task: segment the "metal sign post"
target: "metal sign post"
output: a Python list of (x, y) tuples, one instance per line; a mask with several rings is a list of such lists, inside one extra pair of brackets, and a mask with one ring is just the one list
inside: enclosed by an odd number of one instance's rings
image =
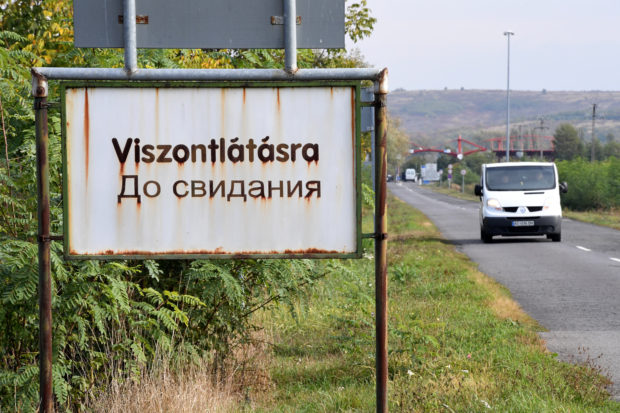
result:
[(387, 182), (387, 94), (388, 90), (387, 77), (387, 70), (383, 70), (380, 78), (375, 84), (375, 128), (376, 132), (375, 145), (375, 180), (376, 184), (375, 199), (375, 265), (376, 319), (376, 395), (377, 413), (388, 412), (387, 401), (388, 357), (387, 341), (388, 337), (387, 320), (387, 211), (386, 199)]
[(50, 209), (49, 186), (48, 141), (48, 132), (47, 101), (48, 88), (47, 81), (44, 77), (38, 76), (33, 71), (33, 89), (36, 131), (37, 186), (38, 212), (38, 248), (39, 270), (39, 352), (40, 412), (53, 412), (52, 375), (52, 323), (51, 294), (50, 239)]

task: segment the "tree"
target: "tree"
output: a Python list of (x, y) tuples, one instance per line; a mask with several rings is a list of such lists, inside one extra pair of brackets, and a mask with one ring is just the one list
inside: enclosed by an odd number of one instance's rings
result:
[[(591, 158), (592, 153), (594, 156), (593, 160), (597, 160), (600, 161), (605, 159), (604, 148), (599, 139), (595, 139), (592, 143), (592, 141), (588, 142), (583, 145), (584, 157), (587, 158)], [(591, 149), (594, 144), (594, 150)]]
[(604, 158), (615, 157), (620, 159), (620, 142), (615, 141), (615, 136), (610, 132), (607, 136), (607, 141), (603, 149)]
[(387, 147), (388, 169), (389, 173), (396, 174), (399, 168), (407, 158), (409, 147), (409, 137), (402, 128), (400, 122), (397, 118), (389, 118), (388, 128)]
[(359, 2), (355, 2), (347, 7), (345, 26), (345, 32), (354, 43), (368, 36), (372, 33), (373, 27), (376, 22), (376, 18), (372, 17), (370, 13), (371, 12), (367, 5), (367, 0), (362, 0)]
[(564, 123), (559, 125), (556, 129), (553, 142), (555, 150), (555, 156), (557, 160), (571, 160), (583, 154), (583, 144), (578, 135), (578, 133), (574, 126), (568, 123)]
[(464, 161), (468, 168), (473, 172), (479, 176), (481, 169), (482, 164), (487, 163), (492, 163), (496, 161), (496, 155), (491, 151), (487, 151), (483, 152), (478, 152), (464, 157)]

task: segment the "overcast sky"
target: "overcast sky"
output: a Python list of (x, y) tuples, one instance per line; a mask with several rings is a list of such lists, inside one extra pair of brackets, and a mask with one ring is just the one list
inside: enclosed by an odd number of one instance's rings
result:
[(620, 90), (620, 0), (368, 0), (368, 5), (377, 21), (372, 36), (355, 44), (372, 67), (388, 67), (390, 89), (403, 88), (410, 90), (421, 89), (465, 88), (470, 89), (506, 89), (507, 71), (507, 37), (502, 34), (509, 30), (516, 34), (510, 38), (510, 88), (516, 90)]

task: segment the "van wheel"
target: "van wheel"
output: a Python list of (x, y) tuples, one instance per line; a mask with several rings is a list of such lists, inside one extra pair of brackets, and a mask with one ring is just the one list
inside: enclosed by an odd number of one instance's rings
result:
[(552, 240), (554, 242), (560, 242), (561, 240), (561, 233), (556, 233), (554, 234), (549, 234), (548, 233), (547, 238)]
[(480, 233), (481, 234), (480, 236), (483, 243), (488, 243), (492, 242), (492, 236), (486, 232), (482, 227)]

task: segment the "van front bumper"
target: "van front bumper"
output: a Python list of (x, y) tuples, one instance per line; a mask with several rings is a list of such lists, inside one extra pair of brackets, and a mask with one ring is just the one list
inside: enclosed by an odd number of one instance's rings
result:
[(544, 216), (542, 217), (488, 217), (483, 219), (483, 230), (489, 235), (519, 236), (520, 235), (538, 235), (557, 234), (561, 233), (561, 216)]

